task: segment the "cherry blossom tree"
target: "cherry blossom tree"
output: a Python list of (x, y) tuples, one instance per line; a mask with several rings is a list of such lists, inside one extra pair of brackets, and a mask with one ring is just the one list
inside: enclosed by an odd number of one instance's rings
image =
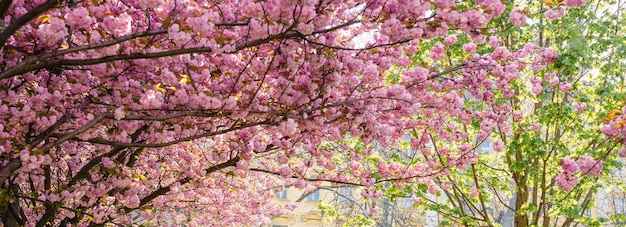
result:
[[(363, 147), (394, 144), (407, 130), (419, 130), (453, 117), (469, 125), (478, 113), (464, 107), (468, 96), (491, 104), (494, 93), (510, 99), (516, 95), (510, 84), (527, 67), (545, 67), (556, 60), (552, 51), (530, 45), (511, 50), (494, 40), (492, 53), (476, 53), (476, 45), (484, 43), (490, 29), (484, 26), (491, 20), (508, 17), (509, 7), (498, 0), (482, 0), (459, 4), (451, 0), (335, 1), (319, 0), (243, 1), (49, 0), (18, 1), (0, 0), (0, 7), (0, 184), (0, 210), (4, 226), (96, 226), (156, 222), (175, 212), (202, 213), (202, 216), (188, 216), (190, 225), (212, 225), (268, 223), (268, 217), (289, 210), (271, 201), (272, 189), (288, 180), (298, 187), (307, 187), (307, 181), (326, 181), (367, 186), (364, 197), (381, 197), (380, 182), (412, 182), (415, 178), (439, 175), (441, 170), (426, 168), (424, 163), (388, 164), (381, 161), (375, 174), (365, 168), (372, 149), (362, 149), (346, 154), (338, 154), (331, 145), (350, 147), (350, 138), (358, 138)], [(462, 45), (465, 51), (458, 62), (443, 62), (452, 47)], [(346, 165), (333, 161), (337, 154), (350, 157), (350, 175), (337, 172)], [(524, 13), (513, 9), (510, 18), (516, 25), (524, 25)], [(475, 154), (460, 157), (454, 165), (462, 166), (475, 162)], [(406, 68), (401, 75), (388, 73), (393, 66)], [(433, 45), (422, 45), (423, 41), (446, 37)], [(458, 132), (449, 138), (460, 141), (468, 137)], [(417, 60), (413, 56), (426, 48), (430, 52)], [(451, 72), (462, 72), (461, 76), (447, 77)], [(491, 112), (509, 112), (505, 108)]]

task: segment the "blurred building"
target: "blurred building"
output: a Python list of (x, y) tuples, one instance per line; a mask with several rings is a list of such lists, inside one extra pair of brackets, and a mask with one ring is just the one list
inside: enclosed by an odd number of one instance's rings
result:
[(333, 200), (335, 196), (334, 193), (323, 190), (318, 190), (308, 193), (293, 187), (283, 189), (282, 191), (276, 189), (275, 198), (280, 201), (284, 205), (291, 203), (297, 203), (297, 208), (289, 214), (272, 218), (272, 227), (307, 227), (330, 226), (335, 226), (331, 223), (324, 223), (322, 215), (318, 208), (320, 199), (329, 202)]
[[(413, 226), (417, 227), (428, 226), (424, 224), (428, 222), (439, 223), (436, 219), (436, 213), (432, 213), (423, 212), (413, 207), (413, 201), (409, 198), (401, 198), (392, 202), (388, 200), (384, 199), (373, 202), (366, 202), (360, 196), (359, 190), (355, 187), (347, 186), (337, 186), (323, 185), (313, 192), (306, 192), (293, 187), (287, 188), (281, 191), (275, 191), (276, 199), (280, 201), (286, 205), (290, 203), (297, 203), (298, 207), (294, 211), (289, 214), (275, 217), (272, 220), (272, 227), (341, 227), (348, 221), (358, 215), (362, 216), (375, 221), (374, 226)], [(319, 209), (320, 200), (325, 204), (333, 205), (340, 215), (334, 220), (325, 222), (324, 217)], [(376, 205), (378, 211), (373, 215), (368, 211), (371, 205)]]

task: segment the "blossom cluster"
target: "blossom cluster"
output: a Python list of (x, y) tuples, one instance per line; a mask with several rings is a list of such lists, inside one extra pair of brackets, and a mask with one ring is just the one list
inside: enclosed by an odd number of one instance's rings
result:
[[(340, 182), (364, 185), (363, 197), (380, 198), (384, 193), (375, 187), (378, 182), (395, 179), (397, 188), (415, 182), (427, 185), (430, 193), (436, 194), (440, 188), (433, 179), (456, 169), (465, 169), (478, 161), (478, 155), (462, 128), (477, 119), (480, 124), (479, 140), (487, 139), (495, 129), (510, 133), (512, 109), (509, 105), (493, 105), (493, 110), (466, 110), (469, 98), (492, 105), (497, 94), (509, 98), (516, 95), (510, 83), (518, 78), (528, 62), (538, 71), (556, 60), (555, 52), (529, 45), (517, 50), (502, 46), (502, 39), (480, 32), (492, 19), (502, 16), (507, 7), (499, 0), (477, 0), (475, 6), (460, 10), (452, 0), (420, 1), (277, 1), (231, 0), (214, 1), (160, 0), (50, 1), (14, 1), (3, 16), (1, 33), (12, 32), (4, 41), (0, 34), (0, 101), (0, 184), (5, 188), (17, 188), (15, 194), (27, 227), (42, 223), (83, 226), (111, 223), (131, 225), (135, 218), (156, 222), (169, 215), (188, 215), (191, 225), (209, 226), (269, 224), (269, 217), (286, 213), (294, 207), (273, 201), (272, 191), (289, 183), (306, 190), (314, 187), (305, 180)], [(367, 163), (373, 155), (373, 144), (385, 147), (396, 143), (407, 131), (422, 130), (410, 143), (417, 150), (431, 156), (423, 163), (409, 164), (386, 160)], [(469, 57), (448, 76), (442, 67), (447, 48), (462, 44)], [(433, 46), (427, 60), (433, 64), (414, 65), (412, 55), (418, 51), (423, 40), (443, 38)], [(358, 138), (366, 148), (343, 154), (328, 144), (334, 142), (345, 147), (345, 138)], [(428, 135), (432, 133), (454, 145), (434, 151)], [(394, 66), (405, 67), (397, 82), (390, 83), (387, 73)], [(508, 16), (514, 25), (523, 25), (525, 18), (518, 8)], [(588, 160), (577, 165), (592, 175), (598, 170)], [(461, 43), (457, 37), (468, 36), (473, 42)], [(370, 35), (365, 44), (355, 42), (357, 38)], [(22, 202), (32, 195), (37, 195), (36, 202)], [(338, 155), (346, 155), (347, 162), (335, 161)], [(7, 28), (16, 23), (22, 23), (15, 32)], [(566, 1), (566, 5), (579, 6), (581, 1)], [(494, 149), (503, 150), (505, 145), (497, 143)], [(470, 194), (478, 195), (480, 188), (473, 188)], [(442, 155), (443, 164), (431, 155)], [(572, 89), (563, 83), (562, 91)], [(450, 118), (457, 122), (447, 127)]]
[(589, 156), (583, 155), (579, 155), (577, 162), (569, 157), (563, 158), (561, 162), (562, 171), (556, 178), (556, 182), (559, 187), (565, 191), (569, 191), (573, 189), (579, 182), (579, 177), (577, 172), (580, 171), (580, 175), (596, 177), (601, 173), (603, 166), (603, 160), (597, 160)]

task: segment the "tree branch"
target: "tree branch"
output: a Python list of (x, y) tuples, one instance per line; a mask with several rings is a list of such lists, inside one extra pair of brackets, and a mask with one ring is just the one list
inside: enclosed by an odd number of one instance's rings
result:
[(58, 138), (54, 142), (48, 143), (43, 146), (38, 150), (45, 152), (54, 147), (64, 142), (73, 138), (83, 132), (91, 128), (97, 124), (101, 121), (108, 115), (111, 115), (108, 113), (103, 113), (96, 117), (88, 123), (80, 128), (76, 130), (71, 133)]
[[(119, 152), (125, 148), (123, 147), (116, 147), (110, 151), (93, 159), (79, 170), (75, 176), (68, 182), (67, 186), (71, 186), (78, 182), (80, 180), (86, 177), (91, 169), (92, 168), (101, 161), (103, 157), (111, 157), (115, 155)], [(140, 134), (149, 128), (146, 124), (135, 131), (131, 136), (131, 141), (136, 141), (136, 140)]]
[(1, 1), (0, 2), (0, 18), (4, 18), (4, 15), (13, 1), (11, 0), (3, 0)]
[(185, 142), (206, 137), (218, 135), (233, 131), (239, 130), (250, 127), (261, 125), (272, 124), (273, 122), (269, 120), (264, 121), (244, 124), (240, 124), (235, 127), (232, 127), (228, 129), (214, 132), (208, 132), (175, 140), (167, 142), (150, 144), (148, 143), (128, 143), (111, 141), (100, 139), (95, 139), (81, 140), (76, 138), (72, 138), (73, 140), (90, 143), (108, 145), (118, 147), (141, 147), (156, 148), (169, 146), (174, 145), (178, 143)]
[[(116, 61), (123, 60), (150, 59), (195, 53), (205, 53), (214, 51), (209, 47), (198, 47), (196, 48), (178, 49), (149, 53), (140, 53), (116, 55), (89, 59), (61, 59), (44, 61), (35, 63), (33, 62), (28, 62), (33, 64), (20, 64), (5, 71), (0, 74), (0, 80), (12, 77), (13, 76), (40, 69), (59, 66), (84, 66)], [(298, 37), (301, 35), (298, 31), (288, 31), (278, 34), (237, 45), (232, 53), (239, 51), (243, 49), (271, 42), (277, 39), (288, 39)], [(312, 33), (315, 34), (330, 32), (355, 23), (359, 21), (352, 21), (333, 27), (316, 31)], [(116, 40), (111, 41), (98, 44), (102, 47), (115, 44)], [(70, 51), (69, 49), (65, 52), (74, 52), (80, 49), (89, 49), (89, 46), (82, 46)], [(125, 39), (131, 39), (133, 35), (125, 37)], [(156, 34), (161, 31), (155, 31)], [(136, 35), (141, 37), (141, 34)]]
[(12, 160), (5, 166), (0, 170), (0, 185), (3, 185), (4, 183), (9, 177), (11, 174), (22, 166), (21, 160), (18, 158), (16, 158)]
[[(173, 184), (167, 185), (169, 186), (159, 188), (146, 196), (140, 200), (140, 205), (136, 208), (126, 208), (125, 210), (127, 213), (140, 207), (141, 207), (150, 202), (159, 196), (166, 194), (170, 191)], [(225, 162), (211, 167), (205, 170), (206, 173), (209, 174), (217, 171), (231, 166), (235, 166), (241, 157), (237, 156)], [(192, 180), (189, 176), (179, 180), (176, 182), (182, 185), (187, 183)]]
[[(44, 3), (32, 9), (18, 19), (13, 21), (5, 30), (0, 33), (0, 49), (5, 46), (9, 38), (13, 35), (23, 26), (33, 19), (37, 17), (43, 13), (57, 6), (60, 1), (56, 0), (49, 0)], [(4, 0), (0, 3), (4, 3), (9, 0)]]

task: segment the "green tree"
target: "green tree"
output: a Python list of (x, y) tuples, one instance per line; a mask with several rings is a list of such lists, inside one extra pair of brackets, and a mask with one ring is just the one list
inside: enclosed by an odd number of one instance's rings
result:
[[(591, 1), (579, 9), (570, 8), (563, 18), (552, 20), (548, 19), (549, 14), (560, 9), (562, 2), (547, 2), (537, 5), (521, 2), (509, 3), (508, 8), (522, 7), (528, 14), (528, 26), (514, 27), (506, 17), (491, 22), (491, 35), (500, 37), (502, 44), (511, 49), (520, 48), (520, 44), (531, 42), (542, 48), (552, 48), (557, 55), (556, 62), (546, 68), (538, 67), (523, 74), (510, 85), (514, 87), (515, 96), (509, 98), (503, 93), (494, 94), (494, 103), (477, 102), (465, 105), (467, 109), (481, 110), (510, 109), (505, 121), (487, 117), (464, 126), (459, 119), (452, 119), (445, 122), (444, 130), (414, 130), (413, 138), (427, 137), (428, 142), (419, 144), (417, 158), (421, 161), (435, 161), (450, 174), (432, 178), (440, 190), (434, 190), (437, 198), (444, 198), (444, 202), (428, 199), (428, 189), (418, 184), (403, 191), (425, 198), (419, 206), (426, 210), (438, 211), (446, 220), (440, 224), (459, 223), (468, 226), (486, 225), (491, 226), (506, 222), (507, 215), (513, 218), (508, 223), (518, 227), (533, 226), (570, 226), (575, 223), (591, 226), (600, 226), (610, 221), (611, 215), (591, 215), (598, 191), (612, 184), (612, 170), (622, 168), (622, 163), (617, 157), (617, 151), (621, 146), (619, 140), (607, 137), (601, 130), (604, 124), (620, 115), (624, 93), (624, 71), (626, 51), (623, 26), (626, 22), (621, 1)], [(469, 152), (455, 154), (475, 156), (476, 162), (460, 167), (450, 164), (459, 160), (450, 159), (449, 152), (458, 151), (463, 144), (473, 144)], [(465, 141), (451, 141), (445, 134), (456, 131), (458, 126), (463, 125), (461, 131), (469, 135)], [(449, 56), (460, 56), (454, 52), (447, 55), (450, 63), (462, 61)], [(479, 46), (478, 52), (489, 50), (490, 46)], [(493, 122), (493, 129), (485, 133), (485, 128), (490, 128), (489, 122)], [(594, 173), (601, 168), (601, 174)]]

